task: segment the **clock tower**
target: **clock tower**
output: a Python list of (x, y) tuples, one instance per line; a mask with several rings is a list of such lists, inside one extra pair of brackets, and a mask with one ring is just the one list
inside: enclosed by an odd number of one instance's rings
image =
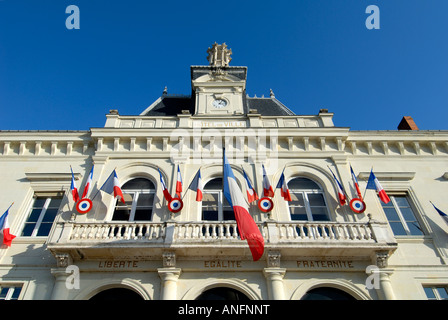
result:
[(215, 42), (212, 47), (207, 50), (208, 55), (209, 66), (191, 66), (192, 89), (195, 97), (195, 115), (215, 116), (243, 115), (247, 112), (244, 107), (243, 99), (246, 93), (246, 83), (247, 67), (229, 67), (232, 52), (225, 43), (219, 45)]

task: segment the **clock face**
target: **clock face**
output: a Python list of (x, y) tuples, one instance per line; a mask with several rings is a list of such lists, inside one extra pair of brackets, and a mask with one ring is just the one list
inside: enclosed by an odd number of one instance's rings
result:
[(227, 106), (227, 101), (223, 99), (217, 99), (213, 101), (213, 106), (216, 108), (223, 108)]

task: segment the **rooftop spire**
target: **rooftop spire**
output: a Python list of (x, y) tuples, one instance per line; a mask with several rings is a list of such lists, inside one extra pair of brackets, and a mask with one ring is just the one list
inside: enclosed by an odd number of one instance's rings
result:
[(212, 47), (207, 50), (208, 56), (207, 58), (211, 66), (216, 67), (228, 67), (231, 60), (232, 60), (231, 56), (232, 52), (232, 50), (227, 47), (226, 43), (224, 43), (220, 45), (215, 42)]

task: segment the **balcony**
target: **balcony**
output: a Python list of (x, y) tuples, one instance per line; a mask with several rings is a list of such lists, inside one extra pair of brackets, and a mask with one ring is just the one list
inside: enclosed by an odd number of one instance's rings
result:
[[(164, 251), (174, 251), (178, 257), (187, 256), (191, 258), (209, 256), (244, 256), (250, 259), (250, 252), (246, 241), (240, 240), (236, 222), (232, 221), (220, 222), (201, 221), (193, 222), (185, 222), (168, 221), (159, 223), (151, 222), (103, 222), (91, 223), (61, 222), (57, 223), (48, 240), (48, 248), (55, 254), (68, 253), (75, 259), (111, 259), (124, 258), (153, 259), (160, 260)], [(312, 256), (369, 257), (376, 251), (392, 251), (396, 249), (396, 242), (388, 227), (387, 223), (373, 220), (366, 222), (288, 222), (266, 221), (257, 224), (265, 240), (265, 251), (270, 249), (281, 251), (282, 257)]]

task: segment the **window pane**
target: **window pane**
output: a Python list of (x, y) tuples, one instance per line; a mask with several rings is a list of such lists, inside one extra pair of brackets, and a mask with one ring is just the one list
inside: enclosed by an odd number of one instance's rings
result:
[(407, 207), (409, 208), (400, 208), (400, 210), (403, 216), (404, 220), (409, 221), (416, 221), (415, 215), (414, 214), (411, 209), (411, 208)]
[(325, 206), (325, 202), (322, 194), (307, 194), (310, 206)]
[(296, 193), (290, 192), (292, 201), (289, 202), (289, 205), (292, 206), (305, 206), (304, 201), (302, 193)]
[(222, 178), (216, 178), (208, 182), (207, 183), (204, 187), (204, 190), (222, 190), (223, 188), (223, 183)]
[(151, 221), (152, 215), (152, 209), (137, 209), (135, 213), (134, 221)]
[(288, 188), (291, 189), (308, 189), (306, 190), (314, 189), (318, 190), (320, 189), (318, 185), (313, 181), (309, 179), (305, 178), (295, 178), (288, 182)]
[(311, 207), (313, 219), (315, 221), (326, 221), (330, 220), (328, 219), (326, 207)]
[(49, 232), (50, 232), (52, 225), (52, 223), (41, 223), (41, 224), (37, 233), (37, 236), (48, 236)]
[(56, 216), (58, 212), (58, 209), (47, 209), (43, 219), (42, 221), (45, 222), (52, 222), (54, 221)]
[(38, 208), (40, 209), (32, 209), (31, 213), (28, 219), (27, 218), (27, 222), (37, 222), (38, 219), (42, 211), (42, 208)]
[(426, 295), (429, 300), (435, 300), (436, 298), (436, 297), (434, 293), (432, 288), (430, 287), (424, 287), (424, 290)]
[(17, 300), (19, 297), (21, 291), (21, 287), (14, 287), (14, 291), (12, 295), (10, 300)]
[(127, 221), (129, 220), (130, 210), (128, 209), (116, 209), (113, 215), (112, 221)]
[(447, 289), (443, 287), (440, 287), (436, 288), (436, 289), (441, 299), (446, 300), (448, 299), (448, 296)]
[(155, 189), (154, 185), (150, 180), (143, 178), (137, 178), (128, 182), (123, 185), (122, 190), (148, 190), (152, 189), (153, 190)]
[(409, 207), (409, 204), (405, 196), (394, 196), (395, 200), (397, 204), (400, 208), (403, 207)]
[(421, 229), (421, 228), (417, 222), (415, 221), (413, 222), (408, 222), (407, 225), (410, 231), (411, 235), (422, 235), (424, 234)]
[(47, 198), (43, 197), (37, 197), (34, 201), (33, 208), (43, 208), (43, 207), (45, 203)]
[(224, 221), (231, 220), (235, 220), (235, 218), (234, 211), (230, 209), (226, 210), (224, 210), (223, 213), (223, 219)]
[(401, 222), (390, 222), (390, 225), (393, 231), (394, 235), (407, 235), (407, 234)]
[(218, 221), (218, 211), (216, 210), (203, 210), (202, 215), (202, 220), (207, 221)]
[(137, 202), (137, 206), (139, 207), (144, 206), (148, 207), (152, 207), (153, 202), (154, 198), (154, 194), (150, 193), (152, 194), (139, 194), (139, 197)]
[(9, 287), (4, 287), (6, 288), (1, 288), (0, 295), (0, 300), (5, 300), (7, 294), (9, 290)]
[(34, 229), (36, 225), (36, 223), (26, 223), (23, 229), (21, 237), (22, 236), (31, 236)]
[(391, 222), (396, 221), (400, 221), (397, 211), (393, 207), (391, 208), (384, 208), (384, 211), (388, 220)]
[(62, 197), (55, 197), (51, 199), (49, 206), (49, 208), (54, 208), (59, 209), (60, 206), (62, 201)]

